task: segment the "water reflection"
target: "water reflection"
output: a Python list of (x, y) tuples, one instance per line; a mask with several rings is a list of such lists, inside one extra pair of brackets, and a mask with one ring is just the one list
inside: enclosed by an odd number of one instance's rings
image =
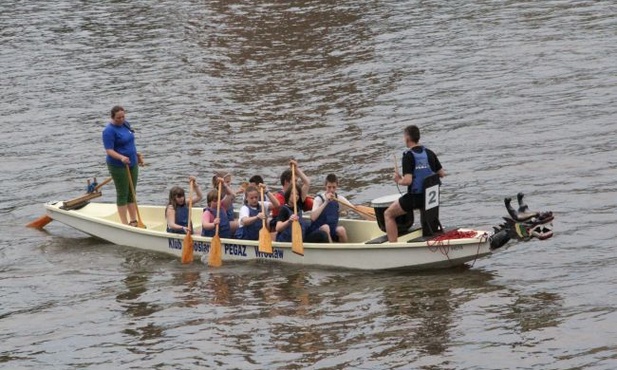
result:
[(525, 295), (511, 294), (514, 299), (512, 303), (507, 305), (507, 311), (502, 312), (501, 316), (504, 320), (516, 322), (520, 332), (529, 332), (539, 330), (550, 327), (556, 327), (562, 322), (561, 313), (563, 306), (563, 299), (559, 294), (546, 292), (539, 292), (529, 295)]
[[(160, 326), (150, 321), (144, 325), (143, 319), (148, 317), (163, 309), (159, 304), (140, 299), (149, 289), (148, 284), (152, 272), (141, 269), (137, 269), (130, 271), (123, 281), (126, 291), (121, 292), (116, 296), (116, 300), (125, 310), (125, 315), (129, 318), (123, 333), (136, 337), (138, 340), (137, 347), (152, 345), (148, 341), (161, 338), (164, 333), (164, 329)], [(134, 266), (139, 263), (140, 256), (126, 257), (125, 265)], [(136, 348), (129, 349), (137, 354), (143, 351)]]
[[(225, 340), (245, 346), (255, 340), (254, 331), (268, 338), (268, 344), (278, 351), (300, 357), (290, 364), (294, 366), (317, 362), (327, 353), (336, 352), (345, 353), (359, 347), (365, 348), (369, 344), (374, 350), (371, 356), (377, 359), (390, 357), (395, 353), (414, 353), (418, 356), (437, 356), (446, 354), (458, 334), (461, 313), (500, 321), (500, 326), (511, 326), (513, 321), (523, 331), (535, 330), (558, 325), (562, 301), (559, 295), (540, 292), (529, 295), (495, 284), (493, 273), (465, 268), (427, 273), (366, 273), (316, 270), (286, 266), (263, 266), (255, 264), (241, 272), (209, 273), (204, 284), (207, 304), (226, 307), (225, 312), (216, 318), (218, 325), (245, 326), (246, 330), (226, 334)], [(495, 294), (511, 302), (493, 301), (488, 308), (482, 305), (484, 301)], [(478, 305), (479, 312), (470, 312)]]
[(198, 270), (192, 269), (188, 270), (182, 269), (184, 270), (177, 271), (172, 274), (172, 279), (171, 284), (176, 287), (180, 287), (181, 295), (177, 297), (186, 307), (195, 307), (204, 302), (203, 286), (201, 272)]

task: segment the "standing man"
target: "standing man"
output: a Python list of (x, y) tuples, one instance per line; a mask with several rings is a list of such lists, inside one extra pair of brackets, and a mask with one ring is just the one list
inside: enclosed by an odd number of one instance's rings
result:
[(129, 176), (126, 169), (127, 164), (129, 166), (133, 184), (136, 188), (138, 176), (138, 164), (142, 165), (143, 161), (141, 157), (137, 152), (135, 144), (134, 131), (125, 119), (125, 111), (123, 107), (119, 106), (114, 106), (111, 110), (111, 120), (104, 129), (102, 133), (102, 137), (104, 148), (107, 154), (106, 161), (110, 174), (113, 179), (115, 185), (117, 196), (116, 202), (120, 219), (123, 224), (128, 224), (132, 226), (137, 226), (135, 200), (130, 189), (129, 180)]
[(414, 208), (423, 208), (424, 196), (423, 182), (425, 178), (436, 173), (442, 178), (446, 175), (435, 153), (419, 144), (420, 138), (420, 132), (418, 127), (414, 125), (410, 125), (405, 128), (404, 133), (404, 141), (408, 149), (404, 152), (402, 161), (403, 175), (395, 171), (394, 180), (396, 184), (409, 187), (407, 193), (391, 204), (384, 213), (385, 219), (387, 237), (389, 242), (396, 242), (398, 238), (398, 230), (396, 222), (397, 217), (413, 211)]

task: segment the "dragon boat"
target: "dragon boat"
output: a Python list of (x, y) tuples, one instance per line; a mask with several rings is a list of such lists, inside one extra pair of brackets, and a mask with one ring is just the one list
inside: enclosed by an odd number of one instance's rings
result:
[[(304, 243), (304, 256), (292, 252), (291, 243), (273, 242), (272, 254), (260, 252), (258, 241), (230, 239), (221, 239), (223, 263), (232, 261), (269, 260), (295, 264), (325, 266), (329, 267), (370, 270), (447, 268), (466, 264), (501, 250), (510, 241), (544, 240), (553, 236), (552, 226), (553, 212), (532, 212), (526, 204), (522, 192), (517, 195), (519, 209), (513, 209), (510, 198), (504, 199), (508, 215), (502, 223), (490, 230), (478, 230), (471, 228), (460, 228), (444, 229), (439, 221), (439, 180), (435, 176), (425, 179), (425, 204), (420, 211), (420, 227), (413, 228), (414, 212), (396, 218), (399, 234), (397, 242), (387, 242), (385, 231), (384, 210), (401, 195), (395, 194), (375, 199), (371, 204), (375, 211), (376, 221), (347, 218), (340, 219), (339, 224), (346, 228), (349, 240), (345, 243)], [(101, 193), (96, 192), (68, 201), (55, 201), (45, 204), (46, 216), (87, 234), (115, 244), (180, 257), (184, 235), (166, 232), (166, 221), (164, 217), (164, 206), (140, 205), (139, 211), (146, 228), (138, 228), (120, 223), (116, 204), (90, 202)], [(209, 254), (212, 238), (199, 236), (201, 227), (196, 227), (193, 239), (194, 256), (203, 258)], [(193, 220), (201, 220), (202, 209), (193, 207), (191, 216)]]

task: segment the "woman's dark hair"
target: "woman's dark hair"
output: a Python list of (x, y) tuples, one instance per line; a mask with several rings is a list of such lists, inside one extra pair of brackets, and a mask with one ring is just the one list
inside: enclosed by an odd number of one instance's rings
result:
[[(175, 186), (170, 189), (169, 196), (169, 200), (168, 205), (173, 205), (171, 206), (175, 209), (173, 210), (177, 209), (178, 204), (176, 200), (176, 196), (185, 194), (184, 190), (180, 187), (179, 186)], [(185, 201), (186, 203), (186, 198)]]
[[(293, 188), (291, 185), (285, 192), (284, 195), (285, 203), (288, 204), (290, 199)], [(296, 185), (296, 190), (298, 194), (298, 204), (301, 204), (302, 202), (302, 189), (297, 183)]]
[(125, 111), (125, 109), (121, 106), (113, 106), (111, 110), (111, 118), (113, 119), (115, 116), (117, 112), (121, 111)]
[(211, 202), (216, 201), (218, 197), (218, 190), (216, 189), (214, 189), (207, 193), (207, 206), (209, 207)]
[(291, 169), (286, 169), (288, 170), (283, 171), (280, 177), (280, 180), (281, 186), (284, 186), (285, 182), (291, 182), (292, 176), (292, 174)]
[(263, 184), (264, 182), (263, 177), (259, 175), (254, 175), (249, 179), (249, 183), (259, 184)]

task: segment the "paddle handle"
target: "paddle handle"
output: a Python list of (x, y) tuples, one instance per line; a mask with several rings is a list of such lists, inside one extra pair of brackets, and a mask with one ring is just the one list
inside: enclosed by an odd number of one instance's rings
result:
[[(222, 183), (220, 180), (218, 183), (217, 206), (216, 213), (216, 218), (220, 218), (220, 213), (221, 203), (220, 205), (221, 199)], [(219, 234), (219, 226), (218, 222), (215, 226), (215, 236), (218, 236)]]
[(109, 177), (101, 183), (97, 185), (94, 189), (94, 192), (98, 192), (102, 186), (106, 185), (107, 184), (113, 180), (111, 179), (113, 178)]
[(396, 156), (395, 154), (391, 155), (393, 156), (395, 172), (397, 175), (399, 172), (398, 165)]
[(359, 214), (369, 218), (373, 219), (376, 217), (375, 216), (368, 213), (359, 209), (355, 206), (352, 204), (341, 200), (335, 197), (335, 198), (332, 199), (339, 203), (350, 208), (353, 211)]
[(193, 230), (192, 229), (192, 202), (193, 184), (193, 180), (189, 180), (189, 194), (188, 213), (188, 223), (187, 225), (188, 233), (192, 234)]
[[(264, 216), (265, 216), (265, 205), (264, 188), (262, 187), (260, 187), (260, 191), (262, 207), (262, 211), (264, 214)], [(262, 228), (266, 229), (266, 217), (264, 217), (263, 216), (262, 223)]]
[(137, 202), (135, 189), (133, 183), (132, 176), (130, 168), (128, 164), (125, 164), (125, 165), (127, 172), (128, 177), (129, 185), (133, 198), (135, 205), (136, 212), (138, 220), (138, 227), (141, 228), (145, 228), (145, 225), (142, 220), (140, 214)]
[(297, 197), (296, 188), (295, 171), (295, 167), (293, 163), (291, 165), (292, 185), (292, 194), (294, 199), (293, 206), (294, 214), (298, 215), (297, 214)]

